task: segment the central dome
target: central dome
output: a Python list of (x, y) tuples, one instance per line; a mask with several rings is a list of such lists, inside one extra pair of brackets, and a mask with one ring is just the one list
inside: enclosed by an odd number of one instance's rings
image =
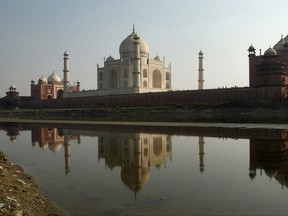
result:
[(48, 83), (59, 82), (61, 82), (61, 78), (53, 71), (53, 72), (48, 78)]
[[(134, 49), (134, 43), (133, 45), (134, 40), (133, 37), (137, 34), (133, 31), (127, 38), (123, 40), (121, 44), (120, 43), (119, 52), (121, 57), (133, 57)], [(140, 56), (143, 57), (148, 57), (149, 49), (147, 44), (145, 40), (140, 37), (139, 41), (140, 49)]]

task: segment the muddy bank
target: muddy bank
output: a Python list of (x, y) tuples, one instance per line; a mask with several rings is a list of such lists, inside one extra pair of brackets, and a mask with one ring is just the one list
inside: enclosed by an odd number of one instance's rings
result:
[(4, 154), (0, 152), (0, 215), (23, 216), (38, 216), (42, 215), (53, 216), (64, 216), (68, 214), (63, 211), (54, 204), (49, 201), (40, 191), (34, 181), (32, 177), (24, 173), (22, 168), (10, 162)]

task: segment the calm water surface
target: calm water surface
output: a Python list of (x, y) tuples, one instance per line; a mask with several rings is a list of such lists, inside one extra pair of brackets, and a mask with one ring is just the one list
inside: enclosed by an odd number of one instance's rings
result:
[(35, 124), (11, 124), (1, 125), (0, 136), (0, 148), (13, 162), (22, 166), (26, 172), (34, 176), (42, 191), (53, 201), (72, 215), (227, 215), (286, 215), (288, 211), (288, 193), (287, 186), (288, 174), (287, 135), (288, 129), (271, 129), (259, 128), (255, 129), (235, 128), (174, 127), (108, 126), (55, 125)]

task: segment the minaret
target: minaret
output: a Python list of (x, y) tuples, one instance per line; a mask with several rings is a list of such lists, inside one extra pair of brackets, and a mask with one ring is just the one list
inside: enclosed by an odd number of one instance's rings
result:
[[(133, 60), (134, 64), (133, 69), (133, 87), (140, 87), (140, 45), (139, 40), (140, 38), (136, 33), (134, 37), (133, 36), (134, 42), (133, 41), (134, 47), (134, 56)], [(134, 31), (134, 28), (133, 29)]]
[(65, 50), (63, 61), (64, 59), (64, 67), (63, 71), (64, 77), (63, 81), (64, 87), (64, 93), (70, 92), (69, 91), (69, 81), (70, 83), (69, 78), (69, 53), (66, 51)]
[(199, 143), (198, 141), (199, 147), (199, 164), (200, 172), (203, 173), (204, 169), (204, 145), (205, 141), (204, 143), (204, 138), (203, 136), (199, 136)]
[(204, 69), (203, 68), (203, 52), (200, 50), (199, 54), (198, 52), (199, 58), (198, 56), (199, 62), (199, 70), (198, 68), (199, 73), (198, 78), (198, 90), (200, 90), (204, 89), (204, 85), (203, 74)]

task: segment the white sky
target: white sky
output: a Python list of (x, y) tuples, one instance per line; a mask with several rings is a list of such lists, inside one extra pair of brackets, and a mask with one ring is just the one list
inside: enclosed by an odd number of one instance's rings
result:
[(119, 59), (119, 45), (132, 31), (133, 24), (135, 24), (135, 30), (148, 44), (150, 52), (150, 58), (154, 58), (158, 53), (161, 57), (165, 56), (167, 64), (172, 63), (172, 89), (196, 89), (198, 77), (198, 53), (201, 49), (204, 54), (204, 88), (211, 88), (241, 86), (248, 86), (248, 47), (252, 44), (257, 50), (262, 49), (262, 53), (268, 48), (279, 41), (282, 33), (284, 37), (288, 34), (287, 27), (287, 12), (288, 0), (200, 0), (66, 0), (0, 0), (0, 96), (3, 97), (11, 84), (16, 86), (21, 95), (30, 95), (30, 83), (32, 79), (36, 81), (43, 75), (47, 78), (55, 70), (62, 79), (63, 61), (63, 54), (66, 49), (70, 54), (70, 80), (72, 84), (79, 80), (81, 84), (81, 89), (97, 89), (96, 79), (97, 63), (102, 67), (104, 58), (111, 54), (114, 58)]

